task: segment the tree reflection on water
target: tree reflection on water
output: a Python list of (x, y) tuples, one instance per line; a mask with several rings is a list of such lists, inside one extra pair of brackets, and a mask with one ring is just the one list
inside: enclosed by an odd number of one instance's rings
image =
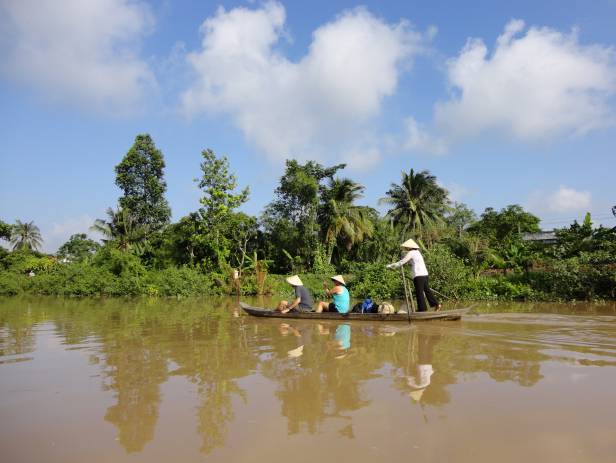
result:
[[(72, 300), (48, 299), (0, 303), (0, 364), (8, 357), (36, 351), (36, 327), (42, 323), (53, 323), (55, 333), (67, 347), (90, 343), (90, 363), (100, 369), (104, 390), (111, 393), (115, 402), (107, 410), (103, 418), (117, 427), (118, 441), (127, 452), (140, 452), (154, 437), (162, 401), (161, 386), (173, 377), (181, 377), (195, 386), (198, 402), (195, 413), (196, 430), (201, 439), (200, 451), (205, 454), (225, 445), (236, 413), (237, 399), (246, 404), (249, 399), (248, 391), (240, 387), (239, 379), (257, 375), (274, 383), (272, 394), (278, 402), (290, 435), (306, 432), (311, 434), (333, 430), (347, 438), (354, 438), (353, 413), (372, 404), (379, 394), (399, 394), (409, 397), (409, 405), (418, 403), (423, 407), (441, 407), (452, 401), (452, 385), (478, 375), (487, 375), (496, 382), (509, 381), (530, 388), (542, 379), (541, 364), (556, 358), (541, 340), (546, 328), (537, 324), (490, 323), (487, 328), (478, 322), (386, 325), (375, 323), (320, 323), (297, 320), (279, 321), (234, 317), (235, 301), (227, 298), (213, 301), (168, 301)], [(579, 354), (591, 353), (593, 348), (581, 343), (565, 347)], [(563, 335), (555, 330), (554, 340)]]

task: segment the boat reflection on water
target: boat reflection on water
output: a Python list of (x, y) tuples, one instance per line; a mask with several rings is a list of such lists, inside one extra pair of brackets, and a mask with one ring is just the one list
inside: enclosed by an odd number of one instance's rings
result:
[(335, 327), (334, 335), (332, 339), (330, 326), (320, 323), (301, 326), (296, 326), (285, 322), (281, 322), (278, 327), (281, 337), (293, 336), (296, 340), (297, 346), (287, 351), (288, 358), (297, 358), (303, 355), (305, 345), (313, 343), (312, 336), (316, 332), (319, 337), (327, 339), (327, 343), (328, 351), (331, 352), (336, 359), (341, 359), (345, 357), (351, 347), (351, 326), (345, 323), (339, 324)]
[[(277, 383), (276, 397), (281, 401), (281, 413), (288, 419), (288, 433), (292, 435), (303, 431), (315, 433), (328, 423), (342, 421), (339, 433), (348, 438), (354, 437), (352, 425), (352, 413), (374, 402), (364, 387), (371, 381), (380, 377), (388, 377), (389, 389), (381, 392), (390, 395), (395, 389), (411, 397), (414, 402), (439, 405), (448, 402), (447, 383), (438, 381), (435, 387), (431, 381), (437, 370), (433, 361), (434, 352), (447, 329), (443, 327), (390, 324), (374, 324), (297, 321), (289, 323), (275, 323), (280, 340), (285, 346), (278, 354), (262, 362), (262, 373)], [(296, 361), (289, 363), (279, 362), (285, 356)], [(259, 324), (259, 330), (267, 330), (270, 323)], [(272, 339), (273, 346), (278, 343)]]

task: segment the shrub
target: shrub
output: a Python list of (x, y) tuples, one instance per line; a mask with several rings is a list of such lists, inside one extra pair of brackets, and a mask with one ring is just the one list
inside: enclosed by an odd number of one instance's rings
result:
[(52, 257), (44, 255), (38, 255), (28, 250), (24, 249), (7, 254), (2, 260), (4, 267), (9, 270), (18, 273), (26, 273), (33, 270), (36, 273), (50, 271), (59, 265), (56, 259)]
[(437, 244), (426, 251), (424, 256), (430, 277), (430, 286), (447, 295), (453, 298), (460, 298), (465, 296), (467, 283), (472, 278), (470, 270), (465, 266), (463, 261), (457, 257), (445, 245)]
[(36, 275), (35, 277), (28, 279), (28, 289), (30, 293), (53, 295), (79, 296), (122, 295), (121, 291), (118, 289), (119, 283), (118, 278), (110, 272), (102, 268), (84, 264), (72, 264), (60, 266), (52, 272)]
[(215, 294), (220, 292), (221, 288), (216, 285), (213, 276), (204, 274), (195, 269), (188, 267), (184, 267), (178, 268), (173, 267), (156, 271), (150, 271), (142, 290), (144, 294), (152, 296), (189, 296), (211, 294)]
[(492, 300), (531, 300), (542, 299), (543, 295), (535, 290), (523, 281), (516, 281), (517, 277), (506, 277), (498, 275), (496, 276), (482, 276), (476, 279), (469, 280), (465, 286), (463, 296), (465, 298), (471, 299)]
[(4, 271), (0, 271), (0, 296), (10, 296), (19, 294), (23, 292), (24, 284), (28, 277), (12, 272)]
[(404, 293), (400, 271), (393, 271), (386, 268), (383, 264), (372, 263), (370, 264), (358, 264), (353, 267), (354, 275), (348, 285), (353, 297), (360, 298), (370, 297), (379, 300), (402, 297)]
[(146, 272), (145, 268), (137, 256), (129, 252), (123, 252), (110, 246), (104, 246), (95, 256), (92, 262), (94, 266), (97, 266), (106, 269), (117, 276), (130, 276), (130, 275), (142, 277), (144, 276)]
[(579, 256), (566, 259), (551, 259), (543, 262), (545, 270), (540, 272), (531, 272), (527, 277), (528, 284), (537, 291), (543, 292), (554, 298), (586, 300), (600, 298), (614, 298), (616, 294), (616, 267), (605, 252), (593, 252), (591, 253), (583, 253)]

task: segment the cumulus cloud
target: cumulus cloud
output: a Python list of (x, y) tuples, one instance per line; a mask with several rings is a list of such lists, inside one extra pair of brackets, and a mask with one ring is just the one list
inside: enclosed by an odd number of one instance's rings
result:
[(581, 211), (588, 210), (591, 206), (591, 193), (587, 191), (580, 191), (561, 185), (558, 190), (547, 196), (547, 203), (549, 210), (556, 212)]
[(466, 198), (472, 196), (473, 192), (471, 189), (459, 183), (454, 182), (452, 183), (445, 183), (440, 185), (448, 191), (449, 195), (449, 199), (455, 202), (460, 202)]
[(346, 163), (351, 170), (367, 170), (377, 165), (382, 160), (382, 154), (376, 147), (369, 147), (362, 149), (353, 149), (343, 154), (342, 158), (342, 162)]
[(55, 101), (66, 101), (97, 110), (115, 112), (131, 112), (140, 103), (145, 92), (155, 86), (155, 79), (147, 63), (138, 57), (137, 46), (141, 38), (150, 31), (153, 25), (153, 17), (148, 6), (142, 2), (127, 0), (16, 0), (1, 2), (0, 11), (4, 17), (1, 25), (3, 30), (0, 39), (1, 67), (4, 74), (22, 83), (28, 84), (39, 90), (45, 97)]
[(386, 23), (363, 8), (349, 10), (315, 30), (307, 54), (295, 62), (287, 58), (279, 51), (280, 42), (288, 35), (284, 28), (286, 11), (280, 3), (269, 2), (257, 9), (240, 7), (227, 11), (221, 7), (214, 16), (205, 20), (201, 28), (203, 37), (201, 49), (188, 54), (187, 58), (195, 73), (195, 81), (181, 96), (181, 107), (188, 116), (203, 112), (220, 112), (228, 114), (247, 139), (273, 159), (289, 156), (318, 158), (333, 152), (367, 153), (370, 160), (377, 157), (374, 146), (364, 147), (369, 124), (379, 113), (384, 98), (395, 93), (400, 72), (421, 49), (422, 37), (404, 21), (394, 24)]
[(590, 211), (592, 206), (592, 194), (588, 191), (581, 191), (562, 185), (554, 192), (537, 191), (531, 195), (530, 204), (530, 208), (539, 212), (554, 213), (581, 212)]
[(401, 147), (404, 150), (419, 152), (423, 152), (429, 154), (443, 154), (447, 152), (448, 148), (447, 142), (442, 138), (431, 134), (426, 127), (418, 122), (412, 117), (408, 117), (404, 122), (404, 128)]
[(59, 247), (69, 239), (71, 235), (79, 233), (86, 233), (93, 239), (101, 238), (93, 233), (89, 229), (93, 224), (95, 220), (87, 214), (84, 214), (80, 216), (69, 218), (62, 222), (53, 223), (48, 227), (42, 229), (41, 233), (44, 240), (43, 247), (46, 252), (56, 252)]
[(609, 102), (616, 92), (616, 62), (614, 52), (611, 48), (599, 45), (584, 45), (579, 42), (577, 30), (566, 34), (547, 27), (532, 27), (526, 30), (523, 20), (511, 20), (498, 38), (492, 54), (481, 39), (469, 39), (459, 55), (447, 62), (446, 72), (451, 92), (451, 99), (435, 104), (434, 125), (431, 130), (418, 124), (413, 118), (407, 119), (407, 135), (402, 147), (412, 151), (423, 151), (437, 154), (447, 151), (452, 143), (458, 140), (479, 135), (484, 132), (495, 131), (523, 141), (549, 140), (561, 136), (583, 135), (591, 131), (616, 124), (616, 118)]

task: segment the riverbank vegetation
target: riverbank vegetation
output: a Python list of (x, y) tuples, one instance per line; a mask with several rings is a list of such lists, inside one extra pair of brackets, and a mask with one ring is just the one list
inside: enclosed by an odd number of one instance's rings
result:
[(84, 233), (73, 235), (53, 256), (39, 251), (44, 239), (35, 223), (18, 221), (12, 224), (0, 221), (0, 236), (8, 247), (0, 247), (0, 296), (26, 293), (71, 296), (186, 296), (212, 294), (289, 294), (283, 275), (299, 273), (307, 286), (320, 296), (324, 279), (336, 273), (348, 274), (349, 287), (355, 297), (396, 298), (403, 294), (400, 274), (383, 267), (400, 257), (400, 243), (411, 236), (420, 243), (431, 273), (431, 286), (450, 297), (473, 299), (607, 299), (616, 297), (616, 228), (594, 227), (589, 213), (584, 220), (555, 231), (547, 240), (541, 240), (539, 219), (516, 204), (497, 210), (489, 207), (478, 216), (464, 204), (451, 201), (448, 193), (430, 172), (408, 169), (388, 187), (383, 184), (383, 198), (373, 207), (359, 204), (365, 187), (344, 175), (345, 165), (324, 166), (311, 160), (305, 163), (289, 160), (271, 201), (257, 218), (239, 210), (249, 197), (249, 189), (240, 187), (226, 157), (204, 149), (197, 184), (201, 192), (200, 208), (171, 223), (171, 210), (165, 198), (164, 158), (149, 135), (140, 135), (114, 171), (121, 194), (116, 205), (92, 225), (91, 231), (103, 238), (98, 242)]

